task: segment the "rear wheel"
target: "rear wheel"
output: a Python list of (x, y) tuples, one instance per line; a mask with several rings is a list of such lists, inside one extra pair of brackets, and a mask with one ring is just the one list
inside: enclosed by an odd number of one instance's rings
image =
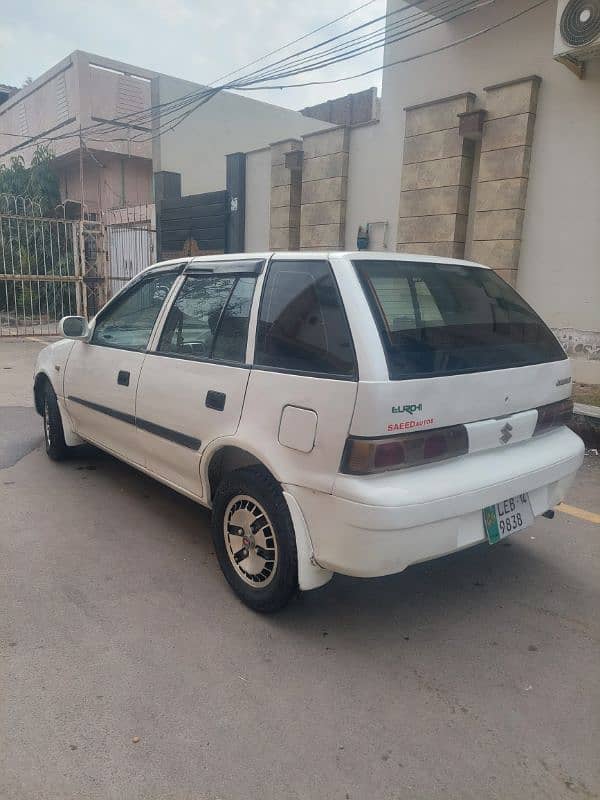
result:
[(214, 498), (212, 532), (216, 553), (221, 567), (230, 585), (246, 605), (255, 610), (263, 612), (274, 612), (284, 607), (298, 590), (297, 557), (294, 531), (287, 506), (279, 485), (267, 472), (254, 467), (235, 471), (221, 483)]
[(70, 449), (66, 444), (64, 436), (64, 430), (56, 396), (52, 387), (48, 381), (44, 387), (43, 398), (43, 424), (46, 453), (52, 460), (59, 461), (66, 458)]

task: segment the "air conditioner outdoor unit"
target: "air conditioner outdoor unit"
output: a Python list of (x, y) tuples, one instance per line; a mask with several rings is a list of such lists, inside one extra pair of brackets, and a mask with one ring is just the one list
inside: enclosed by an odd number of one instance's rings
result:
[(600, 0), (558, 0), (558, 5), (555, 32), (554, 49), (554, 58), (565, 63), (582, 64), (589, 59), (600, 56)]

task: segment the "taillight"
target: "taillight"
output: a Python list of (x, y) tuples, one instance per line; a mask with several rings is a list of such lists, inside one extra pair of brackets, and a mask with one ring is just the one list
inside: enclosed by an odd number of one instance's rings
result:
[(537, 408), (538, 418), (534, 432), (535, 436), (556, 427), (568, 424), (572, 420), (573, 414), (573, 402), (571, 398), (543, 406)]
[(377, 439), (347, 438), (341, 468), (342, 472), (355, 475), (375, 473), (417, 466), (454, 457), (468, 453), (468, 433), (463, 424), (426, 432), (416, 432)]

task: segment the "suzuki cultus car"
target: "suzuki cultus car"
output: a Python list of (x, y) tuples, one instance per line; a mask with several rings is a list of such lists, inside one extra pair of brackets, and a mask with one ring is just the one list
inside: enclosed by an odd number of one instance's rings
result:
[(379, 576), (486, 541), (491, 544), (528, 526), (562, 499), (583, 459), (583, 442), (566, 426), (572, 412), (570, 363), (555, 336), (526, 302), (492, 270), (477, 264), (431, 257), (376, 253), (282, 253), (188, 258), (153, 265), (135, 278), (90, 321), (69, 316), (60, 322), (64, 338), (41, 351), (35, 372), (35, 405), (43, 418), (47, 455), (58, 460), (83, 441), (91, 442), (212, 510), (214, 545), (227, 581), (247, 605), (263, 612), (284, 607), (297, 590), (308, 590), (326, 583), (335, 572), (362, 577)]

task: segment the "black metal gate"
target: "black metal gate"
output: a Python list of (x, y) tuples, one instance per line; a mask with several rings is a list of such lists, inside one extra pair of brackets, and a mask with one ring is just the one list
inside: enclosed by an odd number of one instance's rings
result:
[(159, 259), (164, 260), (186, 256), (224, 253), (227, 249), (227, 226), (229, 214), (229, 194), (224, 190), (164, 200), (157, 204), (157, 224)]

